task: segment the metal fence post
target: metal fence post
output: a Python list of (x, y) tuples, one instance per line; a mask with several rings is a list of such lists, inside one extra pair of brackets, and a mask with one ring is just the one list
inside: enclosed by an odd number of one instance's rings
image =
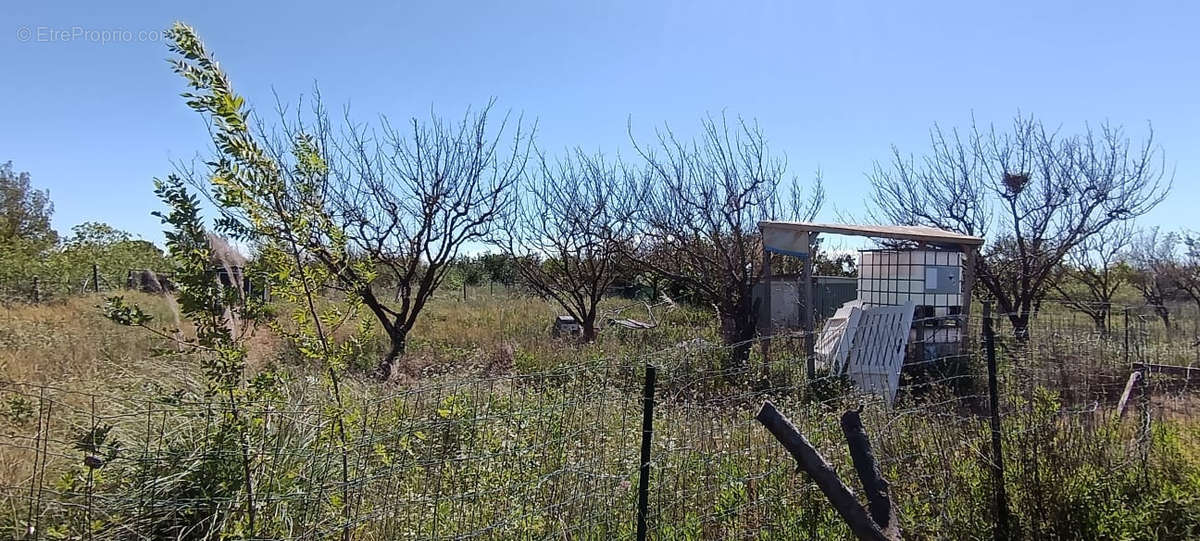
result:
[(1130, 330), (1129, 326), (1130, 320), (1130, 310), (1127, 306), (1124, 310), (1124, 342), (1123, 346), (1124, 354), (1124, 363), (1128, 366), (1130, 363), (1130, 355), (1129, 346)]
[(987, 361), (989, 398), (991, 443), (991, 468), (996, 514), (996, 523), (992, 539), (1003, 540), (1008, 538), (1009, 515), (1004, 477), (1004, 467), (1002, 447), (1002, 433), (995, 347), (995, 336), (993, 324), (991, 301), (984, 301), (983, 306), (983, 337)]
[(643, 541), (647, 538), (647, 522), (650, 472), (651, 448), (653, 432), (653, 411), (655, 396), (656, 368), (647, 362), (643, 398), (643, 413), (638, 494), (637, 521), (636, 540)]

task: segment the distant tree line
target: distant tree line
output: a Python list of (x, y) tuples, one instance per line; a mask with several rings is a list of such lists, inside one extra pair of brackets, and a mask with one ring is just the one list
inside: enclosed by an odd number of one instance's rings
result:
[(15, 172), (11, 161), (0, 165), (0, 282), (7, 288), (25, 289), (34, 276), (47, 285), (56, 283), (57, 289), (75, 292), (94, 288), (93, 264), (99, 279), (108, 282), (100, 287), (120, 287), (130, 269), (165, 269), (169, 265), (161, 250), (152, 243), (103, 223), (87, 222), (72, 227), (71, 232), (63, 237), (51, 225), (54, 208), (48, 191), (34, 188), (29, 172)]

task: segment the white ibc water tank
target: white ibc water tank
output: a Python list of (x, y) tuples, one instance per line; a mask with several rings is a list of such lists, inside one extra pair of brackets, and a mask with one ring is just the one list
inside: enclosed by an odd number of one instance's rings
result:
[(965, 255), (961, 252), (944, 250), (862, 250), (859, 259), (858, 298), (867, 306), (897, 306), (911, 302), (918, 307), (914, 327), (939, 327), (922, 338), (925, 342), (958, 342), (957, 318), (946, 316), (956, 316), (962, 313), (962, 268)]
[(911, 300), (916, 306), (934, 306), (937, 315), (948, 315), (951, 307), (962, 308), (962, 280), (963, 253), (935, 250), (865, 250), (860, 252), (858, 288), (860, 300), (869, 305), (902, 305)]

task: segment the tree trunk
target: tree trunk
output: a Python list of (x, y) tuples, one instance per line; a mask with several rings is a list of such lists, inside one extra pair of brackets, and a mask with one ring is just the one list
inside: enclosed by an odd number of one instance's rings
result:
[(597, 335), (594, 316), (583, 319), (585, 320), (581, 321), (582, 333), (581, 339), (584, 343), (588, 343), (594, 341)]
[(1098, 332), (1103, 336), (1108, 336), (1107, 313), (1103, 311), (1097, 311), (1097, 312), (1090, 314), (1096, 327)]
[(1156, 312), (1162, 321), (1166, 330), (1170, 331), (1170, 313), (1168, 308), (1164, 305), (1161, 304), (1154, 307), (1155, 312)]
[(728, 316), (721, 315), (721, 332), (724, 343), (732, 346), (722, 368), (733, 373), (739, 373), (747, 369), (747, 362), (753, 345), (751, 341), (755, 338), (756, 329), (753, 321), (746, 321), (750, 318), (739, 315)]
[(1030, 315), (1028, 312), (1020, 311), (1009, 315), (1009, 319), (1012, 326), (1015, 339), (1019, 345), (1023, 345), (1027, 343), (1029, 339), (1029, 331)]
[(377, 376), (381, 379), (386, 381), (390, 378), (397, 362), (405, 353), (407, 340), (407, 329), (396, 328), (397, 330), (389, 334), (390, 344), (390, 348), (380, 363), (377, 369)]

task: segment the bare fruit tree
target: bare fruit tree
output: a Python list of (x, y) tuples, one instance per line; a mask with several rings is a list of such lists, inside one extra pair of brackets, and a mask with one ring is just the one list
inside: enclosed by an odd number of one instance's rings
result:
[(1156, 227), (1138, 232), (1131, 248), (1129, 256), (1134, 268), (1130, 282), (1141, 294), (1144, 301), (1161, 320), (1165, 328), (1169, 329), (1171, 322), (1167, 300), (1175, 294), (1173, 279), (1175, 260), (1175, 247), (1176, 239), (1173, 234), (1164, 234)]
[(1171, 278), (1173, 283), (1178, 290), (1185, 295), (1200, 309), (1200, 236), (1193, 232), (1185, 230), (1177, 234), (1181, 251), (1176, 264), (1174, 266)]
[(931, 130), (932, 149), (918, 161), (894, 148), (890, 164), (876, 164), (869, 176), (873, 185), (874, 215), (902, 224), (931, 226), (989, 239), (976, 261), (977, 282), (1008, 318), (1017, 337), (1027, 337), (1029, 322), (1062, 259), (1083, 241), (1118, 222), (1128, 221), (1146, 213), (1165, 198), (1170, 184), (1163, 182), (1162, 156), (1151, 134), (1134, 147), (1121, 128), (1102, 124), (1097, 130), (1089, 126), (1079, 135), (1063, 135), (1032, 118), (1017, 116), (1008, 129), (972, 126), (965, 134), (953, 129), (948, 133), (936, 126)]
[(375, 315), (389, 338), (391, 346), (379, 365), (380, 374), (387, 377), (406, 348), (408, 336), (423, 308), (445, 278), (456, 258), (466, 245), (486, 243), (494, 225), (512, 211), (515, 184), (522, 175), (528, 159), (532, 137), (531, 129), (518, 119), (512, 133), (506, 136), (507, 116), (493, 129), (489, 124), (492, 103), (452, 124), (435, 115), (426, 123), (413, 118), (403, 130), (385, 121), (378, 132), (355, 126), (337, 141), (330, 177), (330, 205), (332, 218), (340, 227), (351, 252), (368, 263), (381, 280), (395, 288), (394, 302), (371, 280), (363, 280), (362, 270), (352, 265), (339, 268), (351, 284), (367, 284), (357, 291), (366, 307)]
[(623, 262), (622, 246), (630, 242), (632, 228), (629, 219), (634, 204), (632, 190), (628, 189), (630, 173), (617, 162), (576, 150), (553, 162), (542, 156), (537, 167), (524, 177), (518, 208), (508, 223), (497, 231), (494, 242), (512, 258), (523, 281), (536, 292), (552, 299), (581, 324), (583, 341), (595, 339), (599, 304), (609, 287), (619, 277)]
[(753, 303), (752, 286), (763, 277), (762, 249), (757, 223), (767, 219), (811, 219), (822, 206), (824, 194), (819, 177), (809, 191), (802, 191), (796, 178), (788, 174), (786, 160), (773, 154), (758, 123), (741, 120), (730, 122), (724, 117), (703, 119), (701, 136), (691, 141), (680, 140), (668, 127), (657, 132), (657, 140), (650, 144), (633, 143), (645, 163), (639, 191), (638, 234), (628, 254), (638, 267), (689, 289), (697, 300), (713, 305), (719, 318), (722, 339), (733, 345), (729, 368), (742, 368), (751, 348), (748, 341), (757, 335), (757, 310)]
[(1061, 296), (1068, 307), (1086, 315), (1092, 319), (1098, 331), (1107, 334), (1110, 328), (1113, 299), (1121, 288), (1129, 282), (1133, 270), (1124, 259), (1133, 240), (1134, 230), (1132, 222), (1119, 222), (1083, 240), (1067, 253), (1060, 272), (1052, 281), (1053, 290)]
[[(324, 355), (330, 354), (324, 328), (356, 317), (362, 305), (379, 321), (391, 344), (378, 367), (379, 376), (389, 377), (424, 306), (444, 279), (461, 250), (472, 243), (483, 244), (495, 222), (511, 209), (514, 184), (523, 172), (532, 143), (532, 130), (519, 119), (508, 134), (508, 115), (495, 126), (489, 124), (492, 103), (454, 123), (432, 114), (428, 122), (413, 118), (399, 130), (383, 118), (377, 130), (347, 120), (341, 130), (335, 129), (317, 93), (310, 116), (278, 106), (278, 124), (270, 125), (252, 113), (243, 97), (233, 92), (229, 78), (188, 26), (177, 23), (172, 30), (173, 67), (188, 82), (187, 105), (208, 120), (215, 153), (204, 176), (184, 168), (181, 175), (208, 190), (218, 213), (217, 228), (256, 245), (272, 270), (272, 280), (302, 285), (309, 315), (303, 324), (315, 327)], [(344, 309), (316, 307), (315, 296), (329, 289), (345, 292)], [(394, 303), (380, 285), (386, 281), (397, 290)]]

